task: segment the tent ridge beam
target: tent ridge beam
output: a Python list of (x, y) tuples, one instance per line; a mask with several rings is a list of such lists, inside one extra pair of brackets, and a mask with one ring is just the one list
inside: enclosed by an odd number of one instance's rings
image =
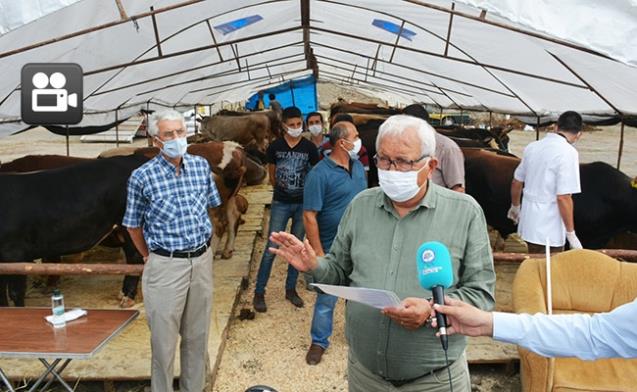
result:
[(403, 1), (435, 10), (452, 14), (461, 17), (500, 28), (536, 38), (574, 49), (616, 61), (610, 57), (604, 54), (588, 48), (563, 40), (512, 26), (502, 23), (486, 19), (486, 11), (478, 17), (469, 14), (444, 7), (433, 4), (420, 0), (403, 0)]
[[(561, 80), (543, 76), (525, 72), (490, 64), (487, 64), (475, 61), (471, 61), (455, 57), (446, 57), (441, 54), (399, 45), (397, 47), (401, 49), (433, 57), (441, 58), (457, 62), (491, 69), (519, 75), (532, 78), (569, 86), (579, 88), (586, 89), (586, 87), (581, 85)], [(329, 29), (313, 26), (312, 29), (323, 32), (355, 39), (378, 44), (379, 46), (387, 43), (375, 39), (353, 35), (347, 33), (334, 31)]]
[(0, 53), (0, 58), (7, 57), (33, 49), (62, 41), (79, 36), (101, 30), (119, 25), (131, 21), (169, 11), (201, 2), (204, 0), (189, 0), (183, 2), (164, 7), (150, 12), (146, 12), (134, 15), (127, 18), (107, 23), (97, 26), (78, 31), (40, 42), (5, 52)]

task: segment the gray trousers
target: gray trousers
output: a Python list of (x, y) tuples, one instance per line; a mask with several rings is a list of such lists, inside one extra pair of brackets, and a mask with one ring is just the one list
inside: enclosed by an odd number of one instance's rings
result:
[[(348, 392), (449, 392), (449, 379), (447, 369), (431, 373), (410, 383), (397, 387), (370, 371), (357, 361), (355, 357), (350, 350), (348, 357)], [(469, 372), (465, 353), (460, 358), (450, 365), (452, 383), (454, 392), (471, 392), (471, 385)]]
[(145, 266), (142, 277), (142, 285), (146, 315), (151, 334), (152, 363), (151, 368), (151, 388), (153, 392), (162, 392), (173, 391), (174, 361), (178, 339), (181, 334), (180, 355), (181, 374), (179, 380), (181, 392), (201, 392), (204, 388), (208, 365), (208, 340), (212, 302), (213, 282), (212, 263), (213, 255), (210, 247), (205, 253), (196, 258), (170, 258), (151, 253)]

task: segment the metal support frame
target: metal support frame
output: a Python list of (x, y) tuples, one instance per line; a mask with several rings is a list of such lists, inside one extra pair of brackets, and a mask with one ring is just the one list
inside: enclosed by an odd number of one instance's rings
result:
[(206, 23), (212, 38), (213, 42), (216, 47), (218, 55), (220, 60), (223, 61), (223, 57), (217, 42), (216, 37), (214, 33), (213, 29), (208, 19), (206, 19)]
[(115, 125), (116, 137), (116, 147), (119, 147), (119, 125), (118, 114), (119, 108), (116, 108), (115, 113), (115, 121), (116, 127)]
[(198, 133), (197, 116), (197, 106), (195, 103), (194, 108), (194, 114), (193, 118), (194, 122), (194, 132), (196, 136)]
[(406, 22), (405, 20), (402, 20), (402, 22), (394, 44), (392, 50), (389, 61), (389, 63), (392, 63), (395, 52), (402, 33)]
[(69, 143), (70, 145), (69, 136), (69, 126), (67, 123), (65, 126), (66, 134), (65, 139), (66, 137), (66, 156), (70, 156), (70, 148)]
[(537, 118), (536, 127), (536, 141), (539, 140), (539, 135), (540, 121), (540, 117), (538, 114)]
[[(393, 66), (431, 76), (450, 81), (482, 90), (512, 98), (516, 98), (514, 96), (504, 92), (491, 89), (487, 87), (478, 85), (472, 83), (457, 79), (438, 74), (428, 71), (396, 63), (392, 63)], [(362, 54), (356, 52), (319, 43), (313, 43), (314, 45), (327, 48), (335, 51), (358, 56), (367, 59), (368, 61), (373, 60), (387, 64), (389, 64), (387, 61)], [(450, 92), (455, 90), (446, 89)], [(323, 58), (327, 56), (319, 56)], [(370, 69), (369, 65), (366, 69)]]
[(500, 28), (554, 43), (605, 58), (610, 59), (610, 57), (585, 47), (563, 40), (558, 39), (541, 34), (515, 27), (507, 25), (506, 24), (486, 19), (486, 11), (482, 9), (480, 16), (477, 17), (463, 12), (457, 11), (423, 1), (419, 0), (403, 0), (406, 2), (443, 12), (449, 13), (461, 17)]
[(138, 14), (131, 16), (125, 19), (120, 19), (116, 21), (85, 29), (47, 40), (5, 52), (0, 53), (0, 58), (7, 57), (33, 49), (62, 41), (83, 35), (112, 27), (125, 23), (129, 21), (134, 21), (146, 17), (169, 11), (204, 1), (205, 0), (189, 0), (152, 11)]
[[(163, 55), (161, 47), (161, 41), (159, 37), (159, 35), (155, 14), (153, 13), (151, 15), (154, 32), (158, 54), (159, 57), (163, 57)], [(154, 8), (152, 5), (150, 8), (151, 13), (152, 12), (154, 12)]]
[[(531, 73), (512, 69), (492, 64), (488, 64), (478, 61), (474, 57), (470, 60), (456, 57), (444, 56), (442, 54), (405, 46), (397, 45), (397, 48), (416, 53), (432, 57), (441, 58), (452, 61), (476, 66), (480, 66), (489, 69), (496, 70), (536, 79), (547, 81), (558, 84), (579, 88), (585, 88), (585, 87), (574, 83)], [(371, 38), (363, 37), (343, 32), (339, 32), (325, 28), (316, 26), (312, 26), (311, 29), (321, 32), (368, 42), (378, 44), (380, 49), (380, 45), (386, 45), (386, 42)], [(468, 55), (465, 51), (463, 54)]]
[[(451, 34), (453, 21), (454, 13), (450, 13), (449, 20), (448, 28), (447, 32), (447, 36), (445, 45), (444, 56), (447, 57)], [(451, 11), (455, 10), (455, 2), (453, 2), (451, 6)]]
[(14, 389), (12, 384), (1, 368), (0, 369), (0, 381), (8, 388), (8, 392), (15, 392), (15, 389)]
[(624, 142), (624, 134), (625, 126), (624, 117), (622, 114), (621, 118), (620, 137), (618, 152), (617, 165), (617, 170), (620, 170), (621, 160), (623, 152)]

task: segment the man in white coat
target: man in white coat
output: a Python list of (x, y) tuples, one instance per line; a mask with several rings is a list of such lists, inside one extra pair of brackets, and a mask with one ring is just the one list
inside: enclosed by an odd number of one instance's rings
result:
[[(577, 150), (572, 146), (582, 135), (582, 117), (574, 111), (567, 111), (559, 116), (556, 133), (548, 133), (542, 140), (531, 143), (525, 148), (521, 162), (514, 172), (511, 188), (511, 196), (512, 204), (508, 212), (508, 218), (518, 224), (518, 232), (529, 248), (529, 253), (543, 253), (547, 238), (552, 252), (563, 251), (566, 238), (571, 248), (583, 248), (575, 233), (572, 194), (580, 193), (579, 159)], [(522, 199), (522, 189), (524, 194)]]

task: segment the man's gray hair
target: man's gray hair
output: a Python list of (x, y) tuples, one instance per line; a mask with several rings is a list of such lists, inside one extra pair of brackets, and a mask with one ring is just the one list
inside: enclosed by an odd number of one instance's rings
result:
[(157, 112), (149, 117), (149, 121), (148, 132), (152, 137), (157, 136), (159, 130), (158, 127), (159, 122), (167, 120), (170, 121), (174, 121), (178, 120), (182, 122), (182, 126), (186, 129), (186, 126), (184, 118), (182, 114), (175, 110), (170, 109)]
[(435, 130), (425, 121), (419, 118), (407, 115), (393, 115), (383, 122), (380, 127), (376, 140), (376, 150), (378, 151), (380, 146), (380, 142), (383, 137), (399, 137), (408, 129), (415, 129), (418, 136), (421, 142), (421, 155), (434, 156), (436, 144), (435, 139)]
[(346, 123), (344, 122), (339, 122), (333, 125), (331, 129), (329, 135), (332, 146), (335, 146), (335, 144), (338, 140), (346, 138), (348, 135), (348, 131), (349, 131)]

